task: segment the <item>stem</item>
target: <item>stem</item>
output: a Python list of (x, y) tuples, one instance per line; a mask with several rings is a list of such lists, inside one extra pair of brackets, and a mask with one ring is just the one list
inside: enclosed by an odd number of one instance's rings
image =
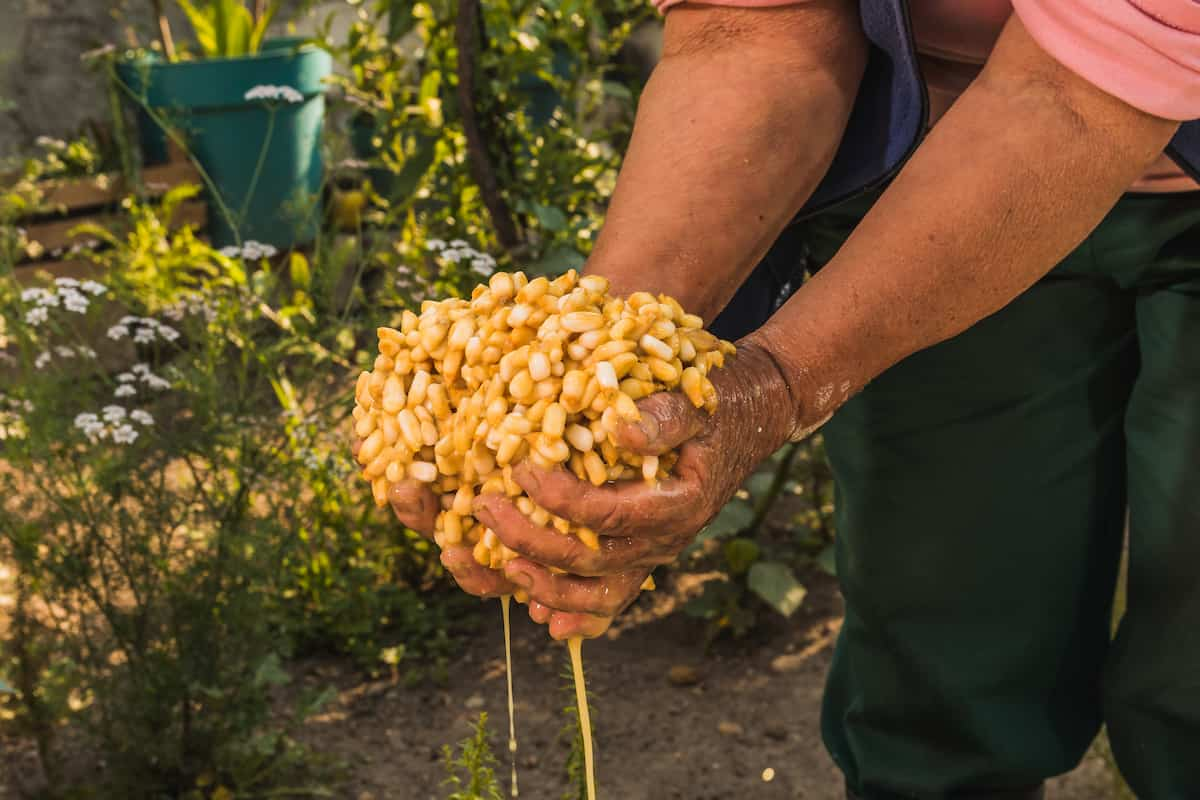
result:
[(791, 469), (792, 464), (799, 448), (799, 443), (791, 443), (786, 447), (784, 455), (770, 485), (768, 490), (756, 507), (754, 516), (747, 530), (754, 533), (761, 527), (783, 488)]
[(168, 62), (176, 62), (176, 53), (170, 26), (169, 21), (164, 12), (162, 4), (162, 0), (151, 0), (154, 14), (157, 22), (161, 44), (162, 44), (164, 54)]
[(481, 197), (489, 213), (500, 245), (507, 251), (511, 252), (522, 244), (512, 212), (500, 189), (495, 169), (490, 159), (487, 142), (483, 136), (474, 105), (476, 67), (479, 45), (479, 33), (477, 26), (480, 9), (479, 0), (458, 0), (455, 40), (457, 48), (457, 96), (464, 134), (467, 141), (468, 161), (472, 177), (480, 190)]
[(239, 223), (244, 221), (250, 204), (257, 187), (273, 135), (276, 119), (277, 109), (272, 106), (269, 110), (269, 119), (268, 126), (255, 168), (252, 175), (243, 204), (238, 213)]

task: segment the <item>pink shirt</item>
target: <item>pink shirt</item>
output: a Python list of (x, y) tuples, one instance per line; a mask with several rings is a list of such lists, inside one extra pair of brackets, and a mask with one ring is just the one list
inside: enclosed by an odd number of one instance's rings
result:
[[(1200, 0), (916, 0), (910, 6), (915, 40), (931, 102), (931, 124), (939, 119), (980, 70), (1014, 8), (1032, 37), (1057, 60), (1096, 86), (1139, 109), (1164, 118), (1183, 121), (1200, 118)], [(1130, 190), (1158, 192), (1200, 190), (1200, 186), (1164, 155)], [(699, 0), (714, 5), (758, 6), (787, 5), (797, 0)], [(685, 0), (653, 0), (661, 11)]]

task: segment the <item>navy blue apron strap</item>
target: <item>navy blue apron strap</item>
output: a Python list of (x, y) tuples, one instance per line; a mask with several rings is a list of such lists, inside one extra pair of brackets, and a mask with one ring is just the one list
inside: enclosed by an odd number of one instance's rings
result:
[[(906, 0), (859, 0), (863, 30), (871, 46), (863, 80), (840, 147), (826, 175), (796, 219), (808, 217), (863, 191), (879, 187), (895, 176), (922, 140), (928, 124), (928, 98), (917, 60)], [(1200, 180), (1200, 120), (1185, 123), (1166, 150), (1167, 154), (1195, 179)]]
[(861, 19), (864, 32), (871, 45), (864, 75), (841, 145), (826, 175), (797, 218), (809, 217), (862, 191), (883, 185), (896, 174), (919, 145), (928, 124), (928, 101), (913, 42), (906, 0), (860, 0)]

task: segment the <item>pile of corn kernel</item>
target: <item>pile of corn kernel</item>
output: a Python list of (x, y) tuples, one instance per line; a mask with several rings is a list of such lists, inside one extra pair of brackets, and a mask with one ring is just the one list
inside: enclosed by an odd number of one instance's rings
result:
[(513, 479), (512, 467), (526, 458), (543, 469), (565, 464), (578, 478), (595, 484), (628, 479), (659, 480), (668, 474), (676, 455), (642, 456), (619, 448), (612, 437), (619, 422), (641, 419), (635, 401), (658, 391), (681, 390), (695, 406), (713, 412), (718, 398), (708, 376), (735, 348), (704, 330), (701, 318), (688, 313), (672, 298), (640, 291), (624, 298), (609, 296), (606, 278), (579, 275), (573, 270), (553, 280), (541, 276), (529, 281), (523, 273), (496, 273), (467, 300), (425, 301), (419, 314), (403, 311), (400, 329), (378, 328), (379, 348), (373, 371), (361, 373), (356, 386), (355, 431), (361, 442), (357, 457), (378, 505), (386, 505), (390, 486), (407, 478), (429, 484), (441, 500), (434, 539), (440, 547), (471, 545), (476, 562), (496, 570), (517, 556), (472, 515), (472, 503), (477, 494), (504, 493), (537, 524), (548, 525), (596, 550), (600, 544), (594, 530), (574, 525), (536, 505)]

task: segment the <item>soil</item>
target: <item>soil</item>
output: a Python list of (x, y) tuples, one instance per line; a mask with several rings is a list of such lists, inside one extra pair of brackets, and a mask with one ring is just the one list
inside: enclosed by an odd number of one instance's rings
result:
[[(802, 577), (810, 591), (804, 605), (789, 621), (772, 621), (752, 638), (705, 648), (701, 624), (678, 612), (679, 603), (709, 576), (686, 574), (640, 601), (605, 638), (585, 643), (584, 654), (595, 727), (599, 796), (605, 800), (722, 800), (740, 798), (771, 800), (843, 800), (841, 779), (819, 740), (818, 723), (822, 686), (841, 619), (841, 603), (834, 580), (815, 571)], [(495, 621), (468, 643), (451, 665), (445, 687), (409, 689), (385, 681), (363, 683), (340, 663), (310, 663), (303, 668), (303, 682), (337, 682), (341, 688), (337, 701), (308, 723), (302, 737), (313, 746), (350, 762), (350, 781), (339, 796), (355, 800), (445, 800), (439, 749), (467, 736), (480, 711), (488, 712), (493, 745), (502, 762), (496, 773), (507, 783), (507, 718), (502, 636), (498, 603), (493, 600)], [(521, 795), (525, 800), (559, 800), (566, 788), (563, 707), (574, 701), (562, 678), (567, 648), (554, 642), (522, 612), (513, 615), (513, 654)], [(1048, 800), (1116, 800), (1113, 778), (1100, 756), (1092, 752), (1075, 771), (1050, 783)]]

